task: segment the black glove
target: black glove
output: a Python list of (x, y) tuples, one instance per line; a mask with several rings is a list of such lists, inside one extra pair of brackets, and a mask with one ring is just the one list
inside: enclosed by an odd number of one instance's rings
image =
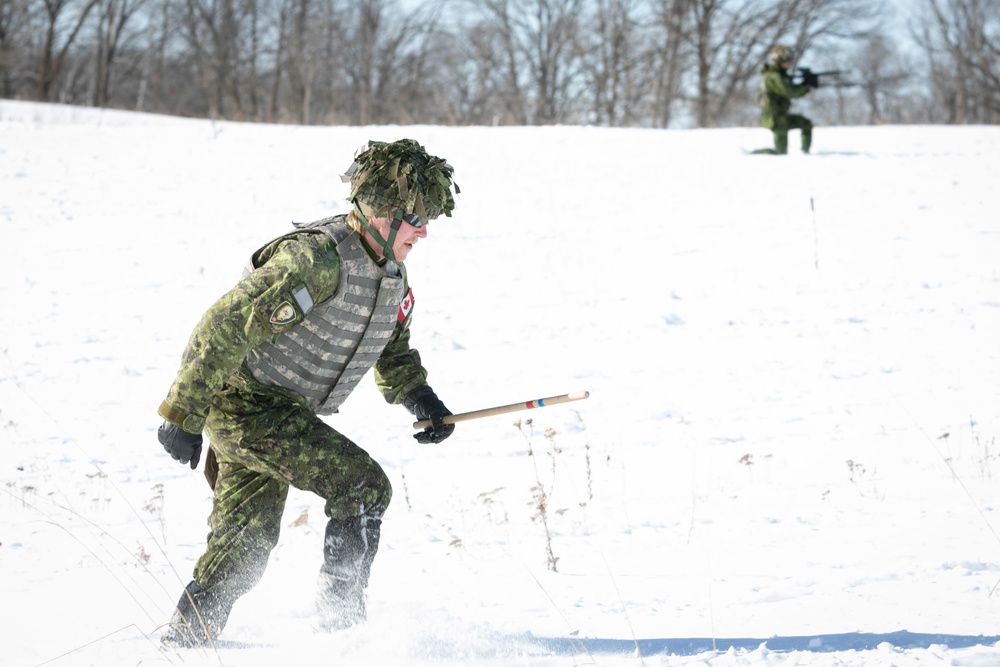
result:
[(190, 461), (191, 470), (196, 469), (201, 456), (203, 439), (201, 434), (191, 434), (172, 423), (166, 421), (158, 428), (158, 439), (170, 456), (184, 465)]
[(429, 386), (424, 386), (416, 389), (406, 396), (404, 400), (404, 406), (419, 420), (430, 420), (433, 424), (413, 436), (419, 443), (438, 443), (444, 440), (454, 432), (455, 425), (442, 423), (442, 417), (452, 414)]
[(804, 78), (804, 83), (811, 88), (815, 89), (819, 87), (819, 76), (816, 74), (811, 72), (807, 72)]

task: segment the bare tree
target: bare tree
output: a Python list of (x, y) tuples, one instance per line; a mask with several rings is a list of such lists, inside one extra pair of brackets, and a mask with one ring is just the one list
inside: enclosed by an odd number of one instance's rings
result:
[(36, 77), (36, 100), (41, 101), (48, 101), (53, 83), (59, 75), (67, 55), (84, 25), (89, 14), (99, 0), (84, 0), (78, 3), (68, 0), (42, 0), (45, 23), (45, 29)]
[(682, 88), (684, 73), (690, 58), (685, 46), (690, 42), (687, 35), (690, 0), (655, 0), (653, 4), (653, 43), (648, 52), (648, 58), (655, 81), (652, 88), (653, 97), (651, 104), (652, 123), (657, 127), (669, 127), (673, 119), (675, 106), (685, 99)]
[(576, 92), (573, 85), (579, 72), (578, 22), (583, 0), (484, 0), (482, 4), (487, 22), (491, 22), (502, 45), (505, 59), (506, 85), (512, 99), (520, 100), (523, 104), (520, 113), (525, 122), (536, 124), (547, 124), (564, 120), (563, 113), (570, 96)]
[(382, 99), (382, 92), (391, 90), (391, 80), (398, 62), (397, 55), (403, 40), (403, 29), (392, 21), (389, 0), (358, 0), (353, 12), (347, 15), (345, 34), (347, 38), (343, 52), (342, 68), (350, 87), (350, 102), (355, 122), (362, 124), (372, 123), (379, 115), (379, 105), (390, 101)]
[(869, 125), (898, 120), (893, 107), (901, 86), (910, 79), (910, 67), (902, 61), (898, 51), (884, 34), (879, 33), (873, 35), (863, 43), (853, 61), (857, 72), (856, 82), (863, 95), (868, 111), (866, 121)]
[(455, 29), (461, 34), (474, 36), (457, 46), (452, 57), (449, 90), (456, 120), (460, 123), (489, 125), (520, 124), (524, 122), (524, 105), (520, 79), (515, 71), (509, 69), (510, 61), (507, 40), (509, 33), (496, 23), (470, 11), (465, 13), (465, 18)]
[[(460, 70), (466, 75), (463, 79), (462, 101), (468, 122), (486, 122), (492, 124), (508, 124), (523, 125), (529, 123), (527, 82), (528, 74), (522, 65), (515, 38), (515, 27), (505, 4), (497, 3), (492, 6), (492, 14), (480, 16), (465, 29), (465, 33), (476, 37), (468, 41), (468, 55)], [(479, 5), (470, 3), (470, 9), (477, 12)]]
[(276, 107), (282, 68), (287, 69), (289, 81), (290, 93), (288, 101), (292, 117), (302, 124), (308, 124), (312, 121), (310, 114), (313, 94), (314, 74), (320, 63), (313, 50), (316, 6), (309, 0), (295, 0), (282, 3), (280, 11), (278, 53), (276, 60), (277, 71), (274, 80), (273, 103)]
[(141, 10), (147, 0), (100, 0), (98, 16), (96, 78), (93, 104), (98, 107), (106, 106), (110, 97), (112, 76), (119, 48), (126, 33), (127, 25), (137, 11)]
[(262, 56), (265, 51), (262, 40), (269, 25), (261, 17), (258, 0), (185, 0), (183, 24), (185, 41), (195, 58), (199, 74), (199, 85), (207, 99), (211, 117), (258, 120), (261, 116), (263, 80), (259, 70)]
[(641, 0), (595, 0), (596, 5), (591, 30), (581, 33), (580, 40), (584, 47), (581, 56), (584, 74), (584, 86), (590, 92), (588, 97), (593, 115), (592, 122), (611, 126), (635, 124), (638, 114), (642, 113), (641, 104), (653, 84), (654, 74), (646, 64), (647, 51), (643, 44), (643, 32), (640, 27), (639, 15), (643, 9)]
[(17, 94), (22, 80), (26, 79), (26, 51), (22, 46), (28, 42), (26, 37), (30, 28), (29, 0), (0, 0), (0, 97), (11, 97)]
[(1000, 116), (1000, 3), (995, 0), (924, 0), (924, 16), (916, 38), (927, 53), (931, 72), (931, 81), (940, 104), (947, 110), (947, 122), (954, 123), (996, 122)]
[[(143, 20), (149, 27), (143, 32), (146, 44), (144, 53), (139, 60), (137, 74), (139, 78), (134, 87), (134, 108), (141, 111), (148, 110), (164, 113), (191, 115), (203, 115), (203, 111), (191, 103), (192, 98), (198, 96), (198, 87), (192, 84), (195, 78), (191, 58), (185, 48), (184, 37), (180, 29), (183, 12), (178, 0), (150, 0), (144, 7)], [(131, 99), (121, 105), (132, 109)]]
[(430, 122), (453, 112), (455, 106), (440, 95), (440, 91), (452, 85), (452, 75), (441, 63), (454, 65), (456, 48), (450, 35), (435, 24), (443, 2), (427, 2), (408, 11), (401, 8), (398, 0), (358, 0), (348, 4), (338, 23), (341, 40), (331, 62), (334, 78), (335, 111), (360, 124)]

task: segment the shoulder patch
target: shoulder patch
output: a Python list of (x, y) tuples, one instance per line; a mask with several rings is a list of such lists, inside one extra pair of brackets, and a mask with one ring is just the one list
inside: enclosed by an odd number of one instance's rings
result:
[(274, 309), (269, 318), (269, 322), (273, 325), (279, 325), (286, 324), (295, 320), (297, 316), (297, 312), (290, 302), (284, 300)]
[(411, 311), (414, 303), (413, 291), (411, 287), (404, 297), (400, 305), (397, 317), (397, 321), (400, 323), (404, 322)]

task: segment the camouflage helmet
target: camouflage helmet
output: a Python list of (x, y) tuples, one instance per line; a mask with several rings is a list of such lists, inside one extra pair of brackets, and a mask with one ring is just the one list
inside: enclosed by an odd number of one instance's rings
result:
[(770, 63), (776, 66), (780, 66), (784, 63), (791, 63), (794, 59), (794, 52), (790, 47), (783, 45), (775, 45), (770, 52)]
[(452, 180), (453, 168), (443, 159), (431, 155), (414, 139), (402, 139), (391, 143), (370, 141), (358, 151), (354, 162), (341, 179), (351, 182), (351, 190), (348, 200), (363, 209), (366, 216), (390, 218), (397, 223), (411, 215), (426, 221), (444, 215), (450, 217), (455, 203), (450, 186), (455, 185), (455, 193), (461, 192)]

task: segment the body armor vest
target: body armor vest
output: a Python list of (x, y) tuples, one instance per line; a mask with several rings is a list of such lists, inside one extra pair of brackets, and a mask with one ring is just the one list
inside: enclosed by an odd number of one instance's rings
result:
[(346, 225), (344, 216), (336, 216), (303, 227), (324, 232), (334, 240), (340, 260), (340, 277), (336, 295), (321, 303), (314, 305), (304, 289), (296, 293), (295, 298), (305, 318), (292, 328), (250, 351), (245, 361), (255, 379), (264, 384), (286, 388), (306, 398), (314, 412), (323, 415), (333, 414), (377, 360), (387, 345), (395, 327), (405, 295), (405, 273), (402, 265), (391, 262), (380, 268), (367, 254), (358, 235)]

